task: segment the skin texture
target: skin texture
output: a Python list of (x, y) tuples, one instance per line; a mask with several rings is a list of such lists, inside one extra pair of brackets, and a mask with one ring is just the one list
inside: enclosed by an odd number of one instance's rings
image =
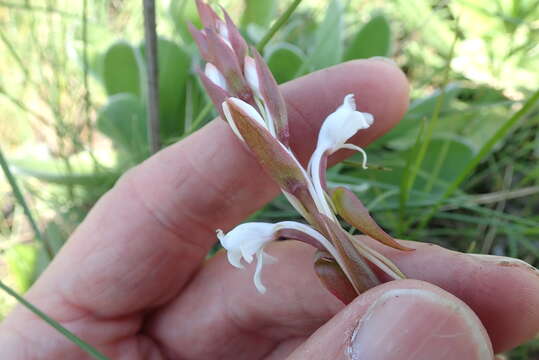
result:
[[(447, 348), (447, 359), (462, 359), (464, 355), (450, 350), (464, 345), (466, 359), (493, 359), (492, 348), (497, 352), (510, 348), (533, 336), (539, 329), (539, 276), (526, 264), (502, 263), (496, 259), (479, 259), (424, 244), (406, 243), (418, 250), (405, 254), (381, 247), (412, 280), (390, 282), (365, 293), (346, 307), (323, 288), (312, 270), (313, 248), (302, 243), (284, 242), (272, 244), (267, 250), (280, 261), (264, 269), (263, 278), (269, 292), (265, 295), (257, 294), (252, 281), (252, 266), (242, 272), (229, 265), (223, 252), (205, 262), (205, 254), (216, 240), (215, 229), (229, 230), (276, 195), (278, 190), (223, 121), (216, 120), (186, 139), (162, 151), (130, 171), (98, 202), (49, 267), (26, 295), (28, 299), (72, 331), (114, 359), (357, 359), (355, 351), (370, 350), (362, 341), (369, 319), (381, 319), (404, 300), (400, 319), (410, 324), (407, 335), (396, 338), (387, 332), (379, 335), (395, 339), (394, 346), (417, 359), (427, 356), (434, 346)], [(376, 119), (374, 125), (356, 136), (353, 142), (364, 147), (394, 126), (406, 111), (408, 100), (408, 85), (402, 73), (392, 65), (380, 60), (365, 60), (351, 62), (317, 72), (282, 86), (290, 117), (292, 149), (304, 163), (313, 150), (318, 130), (323, 119), (340, 104), (345, 94), (354, 93), (360, 110), (372, 113)], [(17, 307), (0, 326), (0, 347), (8, 359), (85, 359), (86, 355), (22, 307)], [(445, 341), (426, 335), (424, 329), (432, 327), (433, 321)], [(363, 354), (361, 359), (393, 359), (392, 355), (373, 357)], [(380, 328), (402, 332), (388, 323)], [(395, 297), (395, 290), (407, 292), (407, 296)], [(341, 151), (331, 162), (341, 159), (347, 154)], [(418, 336), (425, 340), (422, 346), (416, 347)], [(417, 318), (418, 309), (424, 309), (424, 316)]]

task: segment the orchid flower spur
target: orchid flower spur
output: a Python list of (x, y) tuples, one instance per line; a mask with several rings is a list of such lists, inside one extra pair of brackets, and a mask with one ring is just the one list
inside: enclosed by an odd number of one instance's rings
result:
[(386, 245), (401, 250), (412, 250), (401, 245), (377, 225), (359, 199), (346, 188), (329, 189), (325, 180), (327, 160), (330, 155), (343, 148), (359, 151), (363, 156), (363, 166), (366, 167), (367, 156), (362, 148), (346, 142), (356, 133), (371, 126), (374, 120), (371, 114), (358, 111), (353, 94), (346, 95), (341, 106), (326, 118), (321, 127), (316, 147), (306, 169), (301, 165), (288, 145), (288, 122), (285, 102), (275, 80), (260, 54), (253, 48), (249, 49), (237, 29), (224, 10), (225, 21), (221, 20), (209, 5), (197, 0), (197, 6), (205, 29), (200, 30), (189, 26), (206, 63), (204, 72), (199, 72), (203, 84), (218, 112), (241, 142), (252, 152), (265, 171), (280, 187), (283, 193), (292, 205), (310, 225), (289, 221), (273, 224), (256, 222), (241, 224), (227, 233), (217, 229), (217, 236), (227, 253), (229, 262), (236, 267), (243, 268), (243, 262), (252, 263), (256, 259), (256, 268), (253, 281), (259, 292), (264, 293), (266, 289), (262, 282), (261, 272), (264, 264), (276, 261), (263, 250), (269, 242), (284, 239), (301, 240), (319, 249), (315, 269), (323, 284), (342, 301), (347, 290), (336, 284), (346, 283), (358, 294), (381, 283), (371, 266), (376, 266), (394, 279), (405, 277), (392, 262), (345, 231), (340, 224), (338, 216), (366, 234)]

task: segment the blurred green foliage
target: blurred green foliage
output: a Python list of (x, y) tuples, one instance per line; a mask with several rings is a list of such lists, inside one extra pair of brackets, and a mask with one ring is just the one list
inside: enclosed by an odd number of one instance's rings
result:
[[(539, 0), (464, 0), (324, 1), (306, 0), (272, 39), (263, 53), (279, 84), (346, 60), (383, 56), (391, 57), (410, 78), (413, 102), (401, 123), (369, 147), (370, 170), (361, 170), (354, 159), (333, 168), (327, 177), (331, 184), (345, 184), (358, 193), (378, 221), (394, 235), (438, 243), (454, 249), (518, 257), (537, 266), (539, 262), (539, 113), (536, 106), (511, 124), (513, 114), (535, 93), (539, 79)], [(0, 104), (3, 116), (0, 122), (0, 141), (50, 244), (57, 251), (100, 196), (128, 169), (150, 156), (146, 120), (146, 77), (140, 1), (128, 0), (95, 0), (84, 14), (81, 3), (67, 0), (0, 1), (0, 62), (4, 70), (0, 83)], [(192, 0), (158, 1), (159, 68), (161, 139), (166, 144), (177, 141), (209, 121), (215, 114), (207, 108), (208, 101), (195, 74), (201, 60), (186, 27), (188, 21), (200, 26)], [(47, 264), (44, 252), (35, 241), (19, 206), (6, 183), (0, 183), (2, 215), (0, 226), (0, 276), (19, 291), (25, 291)], [(220, 1), (241, 25), (241, 31), (252, 44), (258, 42), (290, 2), (271, 0)], [(277, 198), (252, 217), (271, 221), (298, 216), (283, 198)], [(528, 359), (538, 355), (536, 343), (523, 346), (511, 353), (511, 359)], [(13, 305), (0, 294), (0, 315)], [(465, 171), (479, 155), (481, 161), (471, 174)], [(431, 221), (420, 221), (432, 212)], [(464, 175), (466, 181), (456, 183)]]

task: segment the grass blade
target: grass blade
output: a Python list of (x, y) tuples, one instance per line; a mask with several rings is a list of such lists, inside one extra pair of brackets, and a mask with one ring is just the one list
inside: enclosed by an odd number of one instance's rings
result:
[(71, 341), (94, 358), (100, 360), (109, 360), (106, 356), (90, 345), (88, 344), (54, 320), (30, 303), (8, 286), (1, 281), (0, 282), (0, 288), (8, 294), (16, 299), (20, 303), (36, 315), (55, 329), (62, 334)]
[(256, 47), (259, 52), (263, 53), (264, 48), (277, 32), (286, 22), (293, 13), (297, 7), (298, 7), (302, 0), (294, 0), (292, 3), (272, 26), (257, 45)]
[(514, 115), (510, 117), (504, 125), (498, 129), (494, 135), (485, 143), (474, 158), (470, 161), (466, 167), (450, 185), (431, 209), (421, 220), (419, 224), (419, 229), (423, 229), (439, 209), (444, 200), (451, 196), (454, 192), (475, 168), (490, 152), (499, 141), (508, 134), (514, 125), (522, 118), (532, 110), (539, 100), (539, 88)]

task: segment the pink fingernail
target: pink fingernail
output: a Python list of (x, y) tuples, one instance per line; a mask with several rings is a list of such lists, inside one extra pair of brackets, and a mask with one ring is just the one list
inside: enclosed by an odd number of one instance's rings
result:
[(386, 292), (374, 303), (363, 317), (353, 333), (348, 350), (349, 357), (353, 360), (388, 360), (399, 359), (430, 360), (434, 359), (445, 360), (463, 360), (491, 360), (493, 356), (492, 349), (485, 330), (474, 313), (462, 303), (426, 290), (412, 289), (398, 289)]

